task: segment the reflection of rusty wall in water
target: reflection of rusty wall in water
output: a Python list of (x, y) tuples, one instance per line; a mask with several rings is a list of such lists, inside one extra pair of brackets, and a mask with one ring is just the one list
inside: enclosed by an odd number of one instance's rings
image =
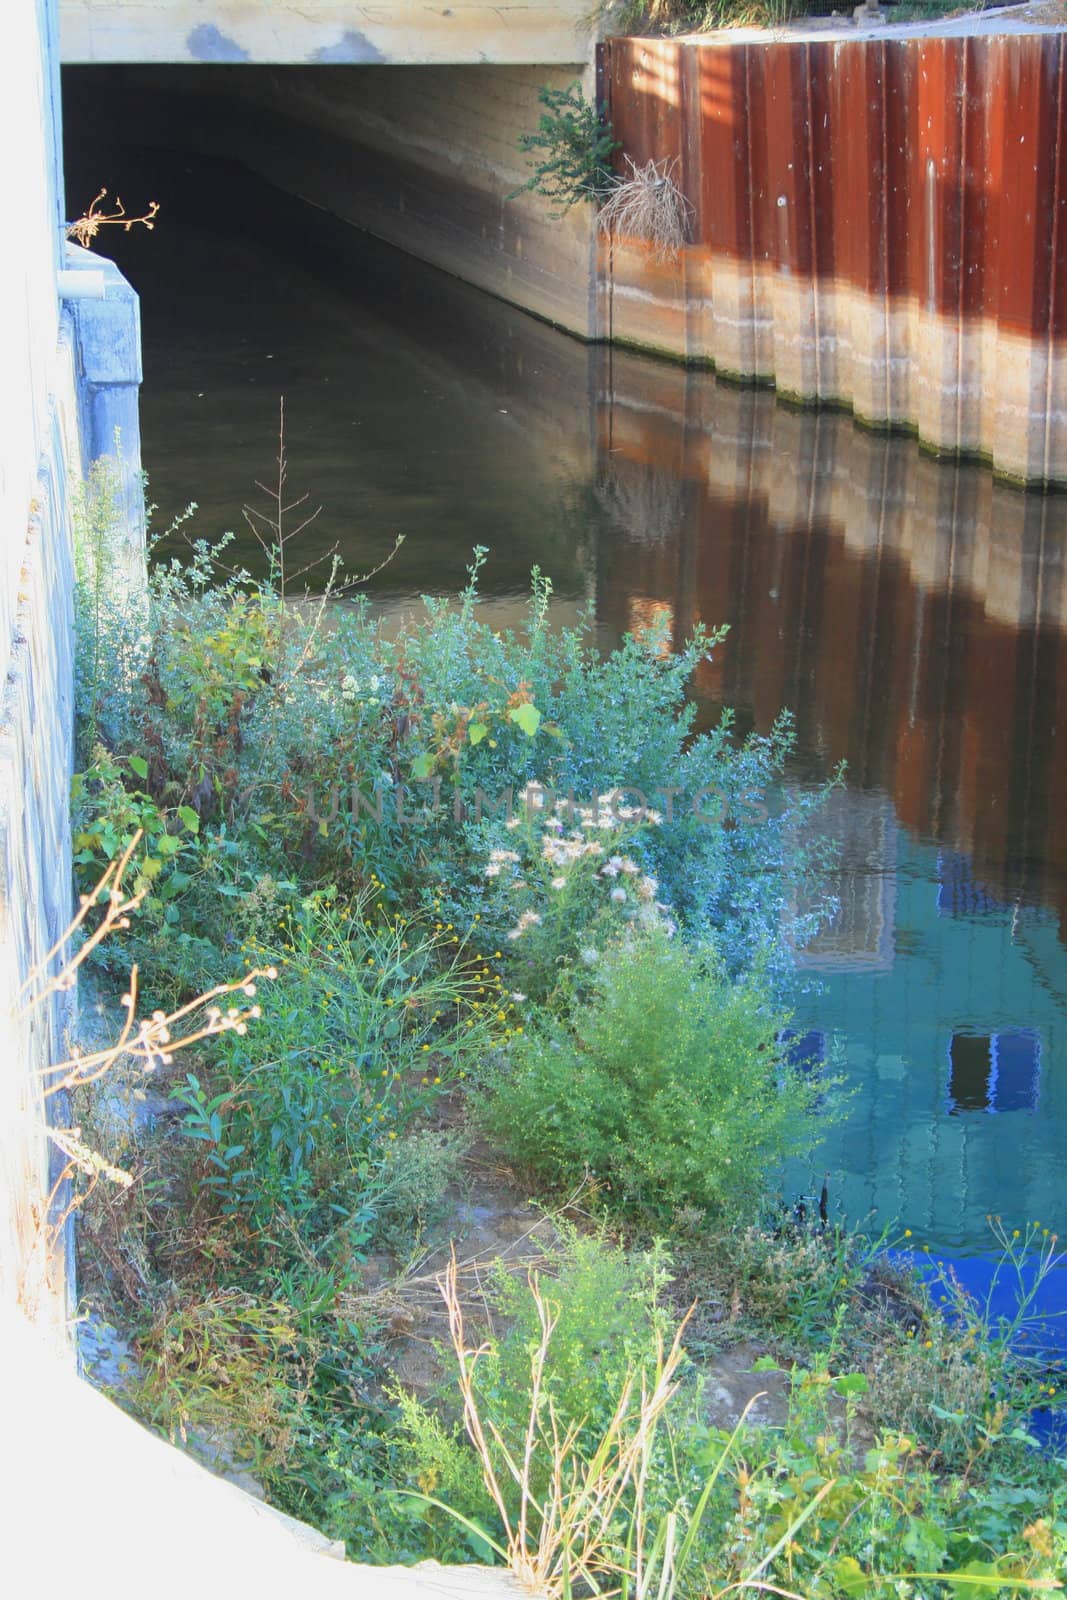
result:
[[(982, 468), (937, 464), (909, 441), (859, 430), (840, 413), (787, 411), (764, 392), (733, 389), (664, 365), (654, 388), (648, 370), (619, 355), (607, 357), (599, 410), (602, 499), (645, 508), (645, 536), (631, 536), (622, 521), (623, 544), (603, 558), (597, 593), (600, 619), (612, 632), (632, 625), (636, 608), (669, 607), (676, 639), (686, 636), (695, 621), (731, 623), (730, 635), (700, 676), (699, 692), (765, 730), (783, 705), (796, 714), (801, 749), (820, 771), (847, 759), (850, 785), (890, 792), (900, 819), (918, 833), (972, 856), (975, 874), (1002, 898), (1041, 899), (1066, 912), (1067, 842), (1060, 820), (1067, 810), (1067, 502), (999, 487)], [(666, 463), (685, 485), (684, 503), (663, 501), (661, 526), (652, 510)]]
[(602, 46), (601, 75), (617, 137), (634, 161), (676, 157), (675, 179), (694, 206), (692, 241), (674, 262), (655, 262), (644, 247), (617, 240), (601, 249), (601, 324), (604, 335), (705, 361), (733, 374), (769, 380), (794, 397), (842, 400), (870, 421), (915, 424), (922, 438), (943, 451), (982, 452), (1005, 475), (1032, 481), (1067, 480), (1067, 152), (1063, 33), (1029, 35), (750, 43), (616, 38)]

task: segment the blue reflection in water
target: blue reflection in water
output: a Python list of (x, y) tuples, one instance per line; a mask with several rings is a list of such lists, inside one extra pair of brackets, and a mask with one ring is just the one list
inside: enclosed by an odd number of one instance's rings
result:
[[(1034, 1293), (1034, 1302), (1014, 1344), (1019, 1353), (1030, 1357), (1042, 1368), (1054, 1370), (1067, 1364), (1067, 1261), (1059, 1261), (1037, 1285), (1038, 1262), (1033, 1256), (1017, 1269), (1007, 1267), (999, 1257), (954, 1255), (936, 1258), (912, 1251), (894, 1250), (888, 1254), (901, 1267), (914, 1269), (930, 1285), (935, 1301), (949, 1307), (950, 1301), (941, 1285), (948, 1276), (969, 1296), (979, 1310), (986, 1325), (995, 1335), (1014, 1321), (1022, 1298)], [(1027, 1426), (1042, 1446), (1067, 1447), (1067, 1408), (1033, 1411)]]

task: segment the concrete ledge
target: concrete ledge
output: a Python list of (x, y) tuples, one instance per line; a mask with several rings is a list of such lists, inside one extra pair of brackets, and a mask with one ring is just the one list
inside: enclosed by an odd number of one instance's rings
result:
[[(91, 292), (67, 299), (67, 312), (73, 326), (83, 474), (99, 458), (110, 457), (116, 466), (119, 509), (129, 551), (126, 583), (142, 589), (146, 530), (139, 420), (139, 389), (143, 378), (139, 298), (113, 261), (67, 242), (60, 288), (81, 277), (88, 281)], [(103, 279), (103, 294), (97, 294), (97, 280)]]
[(416, 1568), (375, 1568), (336, 1560), (337, 1548), (311, 1528), (279, 1514), (142, 1428), (105, 1397), (75, 1376), (73, 1366), (45, 1353), (37, 1331), (15, 1313), (0, 1321), (0, 1339), (17, 1382), (9, 1385), (7, 1456), (16, 1466), (5, 1494), (8, 1563), (11, 1571), (47, 1570), (47, 1591), (91, 1596), (114, 1593), (118, 1571), (167, 1595), (257, 1594), (377, 1600), (515, 1600), (522, 1591), (504, 1571), (426, 1563)]
[(482, 0), (454, 0), (446, 6), (403, 0), (355, 7), (346, 0), (276, 0), (249, 6), (246, 0), (60, 0), (61, 52), (64, 63), (211, 63), (345, 65), (377, 64), (566, 63), (586, 55), (590, 46), (586, 0), (543, 0), (529, 6), (509, 0), (494, 5)]

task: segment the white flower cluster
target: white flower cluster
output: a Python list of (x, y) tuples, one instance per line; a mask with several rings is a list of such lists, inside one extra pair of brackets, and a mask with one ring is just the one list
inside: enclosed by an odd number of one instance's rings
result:
[[(594, 804), (578, 805), (571, 799), (556, 799), (549, 810), (547, 789), (531, 782), (517, 796), (529, 820), (540, 811), (540, 858), (553, 871), (547, 885), (556, 894), (566, 889), (573, 869), (581, 862), (605, 856), (605, 843), (589, 837), (590, 831), (611, 831), (617, 835), (624, 824), (661, 823), (661, 815), (643, 808), (616, 806), (616, 790), (599, 796)], [(624, 913), (639, 925), (664, 927), (670, 937), (677, 931), (668, 906), (656, 900), (659, 884), (628, 855), (613, 854), (593, 871), (593, 876), (607, 881), (611, 903), (632, 908)], [(515, 867), (508, 887), (517, 889), (527, 887), (521, 877), (520, 854), (514, 850), (493, 849), (484, 870), (486, 878), (499, 879), (507, 866)], [(506, 936), (514, 942), (543, 920), (536, 912), (524, 911)], [(505, 826), (513, 830), (521, 825), (522, 815), (511, 815)], [(594, 949), (583, 950), (582, 959), (588, 963), (598, 957)]]
[(521, 860), (518, 852), (496, 849), (491, 852), (488, 863), (484, 870), (484, 876), (491, 878), (498, 877), (504, 865), (517, 863)]
[[(341, 685), (341, 696), (343, 701), (350, 704), (357, 700), (361, 692), (360, 685), (355, 676), (348, 674), (343, 679)], [(370, 677), (368, 686), (370, 698), (369, 704), (374, 705), (378, 703), (377, 697), (381, 688), (381, 679), (375, 674)]]

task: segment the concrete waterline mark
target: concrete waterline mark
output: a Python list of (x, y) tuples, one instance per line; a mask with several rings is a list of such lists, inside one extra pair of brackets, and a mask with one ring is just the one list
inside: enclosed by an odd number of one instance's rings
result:
[(304, 814), (312, 824), (328, 829), (343, 818), (383, 825), (388, 821), (402, 829), (435, 826), (447, 817), (457, 824), (499, 821), (509, 828), (538, 822), (580, 828), (669, 824), (688, 814), (699, 824), (710, 826), (758, 825), (768, 819), (771, 811), (762, 792), (752, 787), (734, 794), (715, 784), (690, 792), (679, 786), (658, 787), (649, 794), (638, 785), (621, 785), (589, 799), (578, 797), (572, 788), (564, 793), (538, 783), (528, 783), (517, 792), (513, 784), (493, 793), (479, 785), (466, 795), (437, 776), (408, 784), (381, 779), (366, 791), (357, 780), (348, 786), (334, 785), (320, 798), (311, 789), (303, 796)]

